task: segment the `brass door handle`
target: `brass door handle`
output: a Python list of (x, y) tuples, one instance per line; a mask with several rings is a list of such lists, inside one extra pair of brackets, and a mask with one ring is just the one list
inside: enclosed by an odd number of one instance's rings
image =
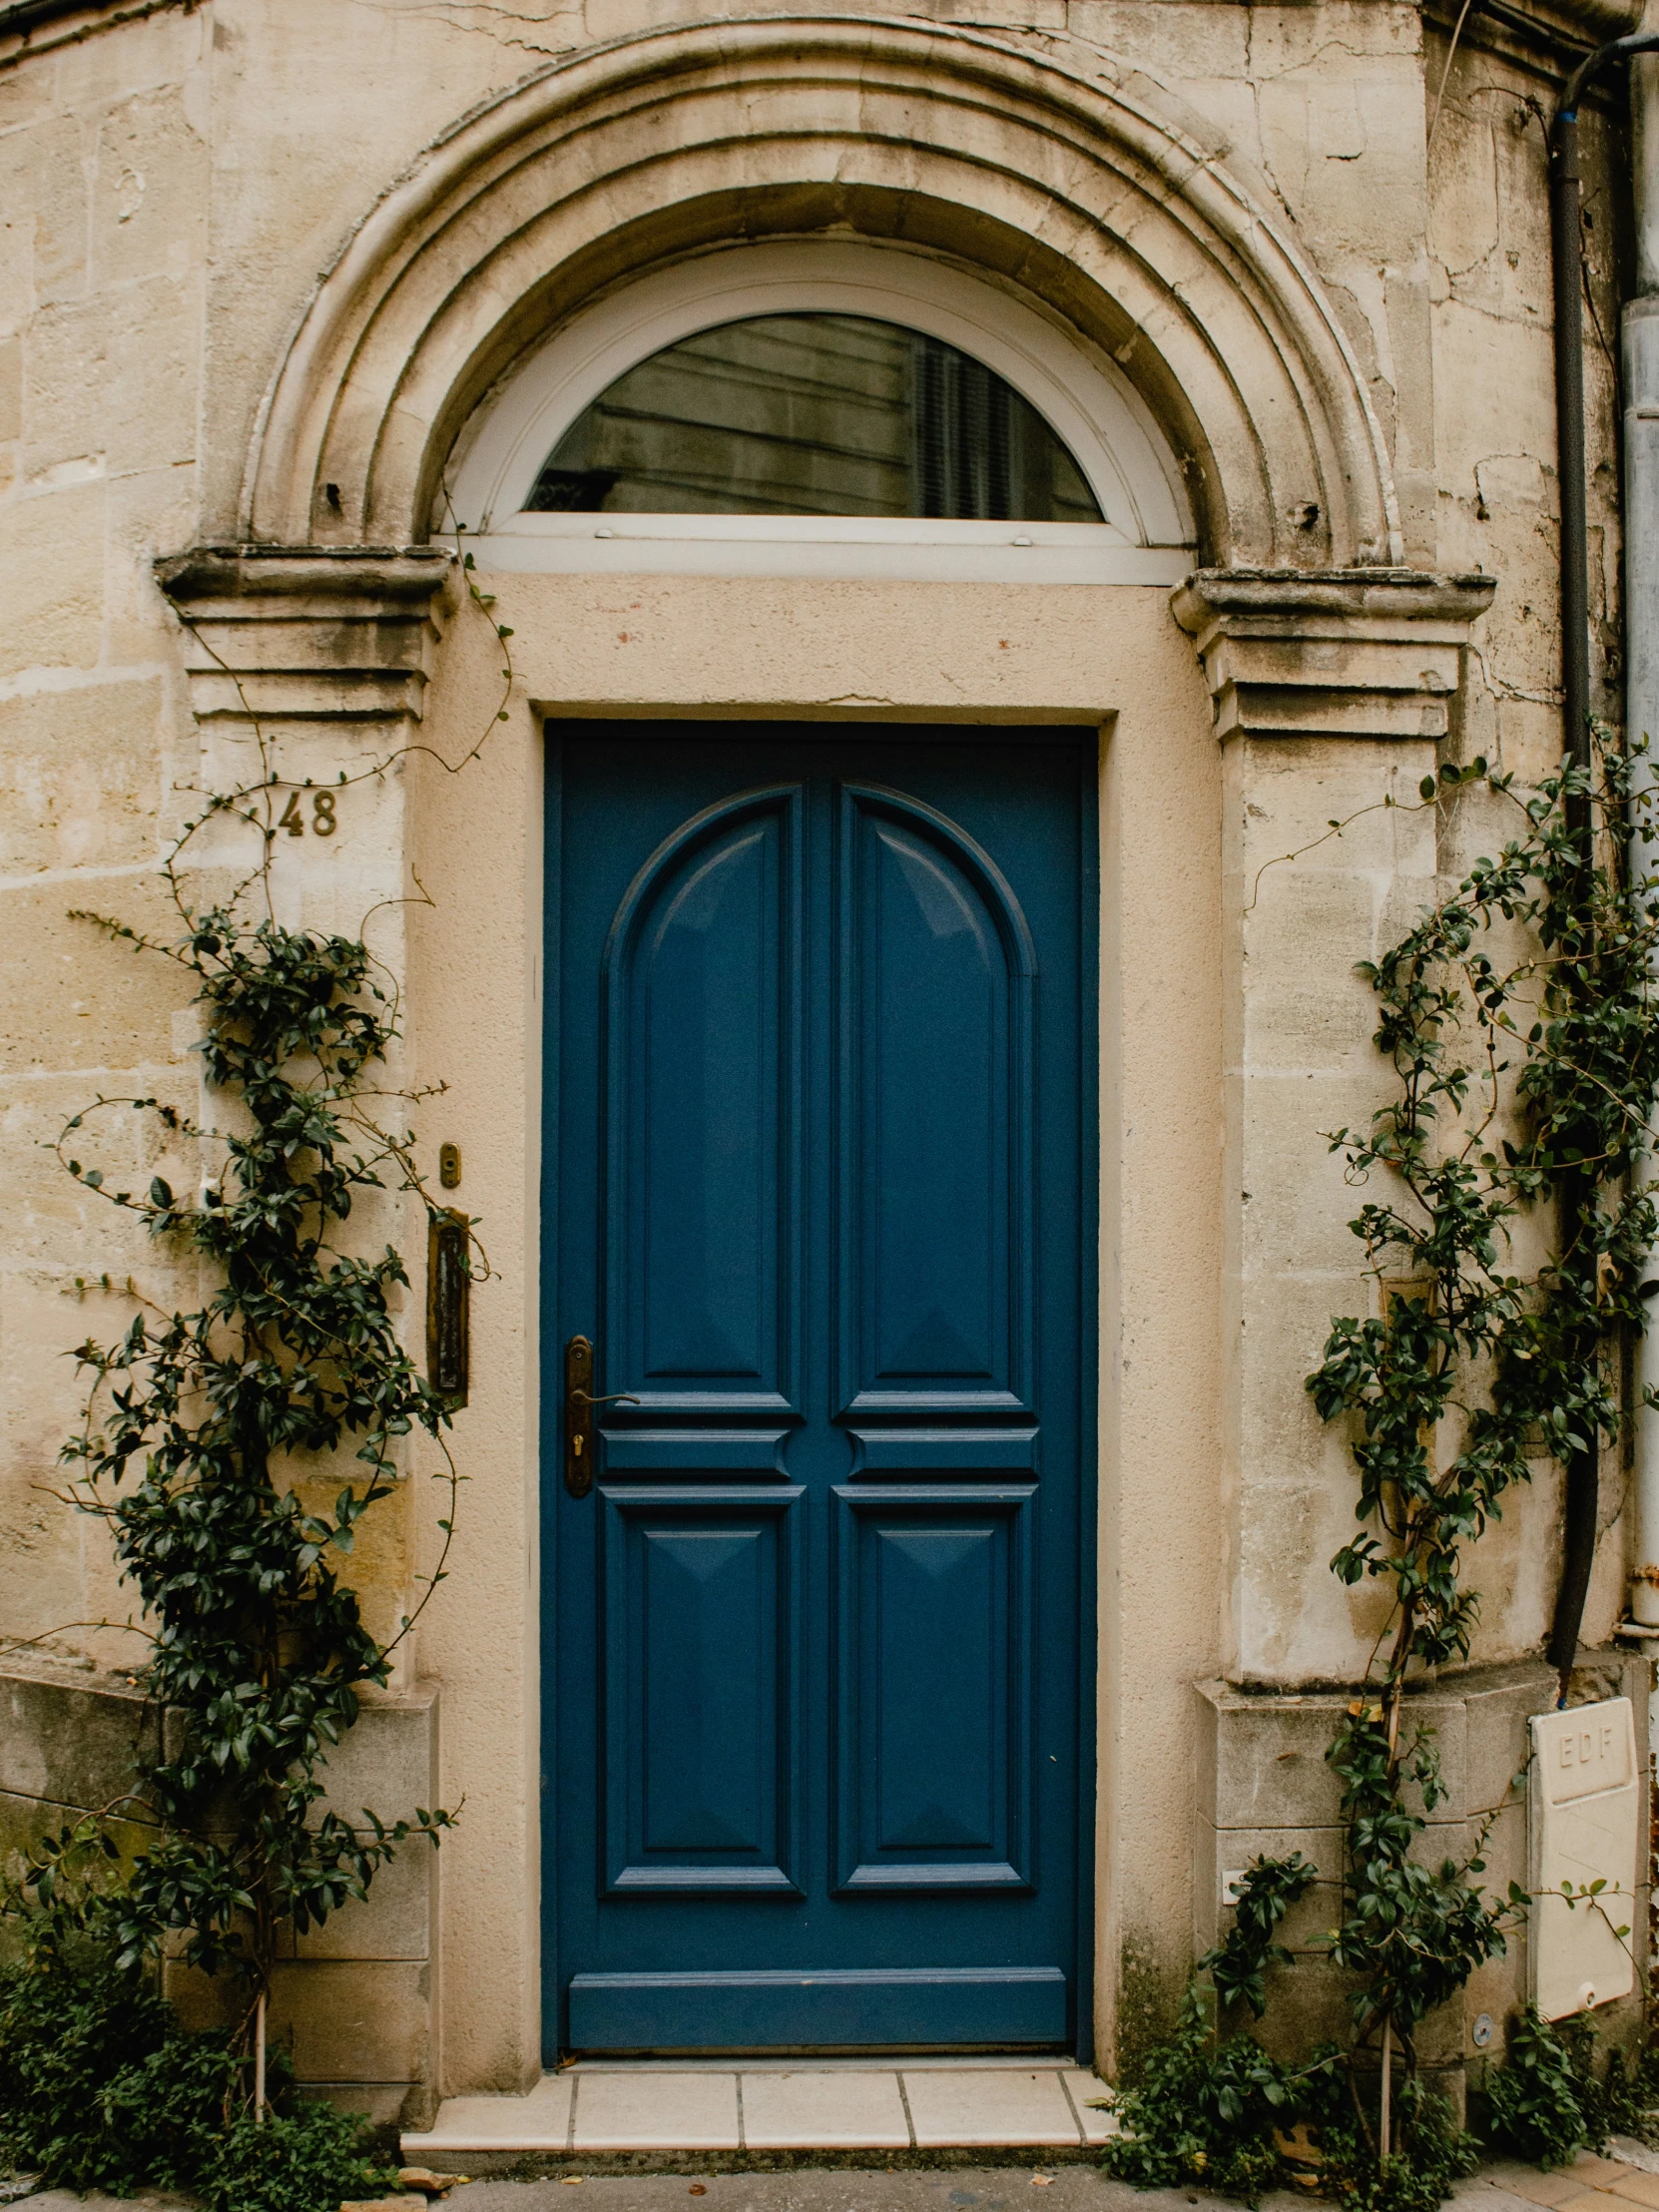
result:
[(565, 1348), (564, 1477), (567, 1492), (577, 1499), (587, 1496), (594, 1480), (594, 1440), (592, 1407), (609, 1402), (642, 1402), (635, 1393), (619, 1392), (595, 1397), (589, 1386), (593, 1378), (593, 1346), (585, 1336), (572, 1336)]

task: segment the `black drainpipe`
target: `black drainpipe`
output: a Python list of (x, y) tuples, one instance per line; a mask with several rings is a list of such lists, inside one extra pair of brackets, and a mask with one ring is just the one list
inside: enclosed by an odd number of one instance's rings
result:
[[(1646, 31), (1608, 42), (1582, 61), (1566, 81), (1548, 134), (1560, 528), (1563, 727), (1572, 763), (1587, 774), (1591, 765), (1587, 499), (1586, 492), (1577, 107), (1586, 86), (1612, 62), (1659, 49), (1659, 33)], [(1594, 1556), (1598, 1521), (1598, 1441), (1592, 1436), (1565, 1460), (1562, 1574), (1546, 1657), (1559, 1677), (1559, 1703), (1565, 1706)], [(1563, 1253), (1576, 1244), (1585, 1216), (1585, 1193), (1578, 1177), (1562, 1184), (1561, 1235)], [(1565, 818), (1584, 871), (1591, 865), (1591, 812), (1587, 796), (1569, 800)]]

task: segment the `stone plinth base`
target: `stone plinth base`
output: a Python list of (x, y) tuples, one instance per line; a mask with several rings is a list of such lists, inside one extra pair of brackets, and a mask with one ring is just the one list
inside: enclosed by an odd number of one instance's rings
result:
[[(435, 1973), (438, 1856), (424, 1839), (411, 1838), (375, 1879), (365, 1902), (345, 1906), (319, 1929), (291, 1943), (273, 1980), (271, 2031), (308, 2090), (381, 2123), (427, 2125), (436, 2110)], [(0, 1853), (10, 1863), (32, 1842), (88, 1811), (112, 1808), (134, 1787), (137, 1755), (156, 1741), (160, 1717), (128, 1679), (12, 1659), (0, 1674)], [(437, 1802), (437, 1698), (429, 1691), (368, 1706), (328, 1762), (326, 1807), (356, 1826), (367, 1806), (388, 1823)], [(223, 2022), (235, 1992), (168, 1960), (163, 1981), (187, 2026)], [(135, 1805), (132, 1842), (142, 1849), (146, 1825)]]
[[(1223, 1904), (1224, 1882), (1259, 1856), (1284, 1857), (1297, 1850), (1318, 1867), (1322, 1880), (1287, 1919), (1283, 1933), (1294, 1962), (1270, 1974), (1270, 2008), (1257, 2033), (1286, 2056), (1325, 2036), (1347, 2041), (1352, 2033), (1348, 1980), (1326, 1961), (1319, 1939), (1339, 1919), (1343, 1847), (1339, 1781), (1325, 1756), (1355, 1691), (1285, 1692), (1206, 1682), (1195, 1686), (1200, 1710), (1199, 1796), (1194, 1879), (1194, 1944), (1199, 1953), (1211, 1946), (1232, 1921)], [(1485, 1890), (1499, 1896), (1528, 1880), (1527, 1802), (1528, 1719), (1556, 1704), (1555, 1673), (1540, 1661), (1446, 1673), (1409, 1696), (1405, 1727), (1432, 1731), (1446, 1788), (1421, 1839), (1424, 1860), (1466, 1859), (1480, 1846)], [(1528, 1997), (1527, 1945), (1524, 1929), (1509, 1938), (1507, 1950), (1473, 1975), (1459, 1999), (1430, 2015), (1418, 2035), (1418, 2053), (1460, 2107), (1465, 2086), (1479, 2088), (1481, 2061), (1501, 2058), (1508, 2021)], [(1628, 1695), (1636, 1709), (1639, 1750), (1645, 1760), (1651, 1662), (1642, 1654), (1612, 1650), (1583, 1653), (1573, 1679), (1574, 1704)], [(1640, 2026), (1639, 1973), (1645, 1963), (1648, 1903), (1645, 1886), (1629, 1912), (1639, 1984), (1630, 1996), (1597, 2008), (1594, 2022), (1606, 2042), (1624, 2043)], [(1492, 2025), (1491, 2041), (1477, 2045), (1472, 2031), (1483, 2015)]]

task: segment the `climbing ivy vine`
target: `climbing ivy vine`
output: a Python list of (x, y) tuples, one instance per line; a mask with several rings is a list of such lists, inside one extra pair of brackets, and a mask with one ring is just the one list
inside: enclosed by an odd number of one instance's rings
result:
[[(1259, 1861), (1250, 1872), (1230, 1938), (1202, 1961), (1176, 2036), (1123, 2109), (1128, 2132), (1107, 2160), (1133, 2179), (1218, 2178), (1231, 2161), (1250, 2194), (1286, 2171), (1280, 2143), (1293, 2120), (1313, 2122), (1344, 2195), (1401, 2204), (1435, 2200), (1467, 2160), (1454, 2128), (1417, 2077), (1415, 2032), (1505, 1941), (1530, 1902), (1518, 1885), (1494, 1896), (1481, 1883), (1487, 1819), (1466, 1859), (1424, 1863), (1418, 1844), (1443, 1791), (1432, 1734), (1408, 1722), (1408, 1690), (1428, 1670), (1467, 1658), (1480, 1600), (1466, 1578), (1466, 1553), (1539, 1457), (1593, 1456), (1619, 1436), (1625, 1408), (1624, 1350), (1643, 1331), (1656, 1283), (1642, 1279), (1659, 1221), (1642, 1154), (1659, 1086), (1658, 909), (1652, 870), (1630, 871), (1627, 837), (1650, 846), (1659, 830), (1634, 757), (1598, 730), (1590, 769), (1570, 764), (1532, 789), (1478, 761), (1423, 782), (1420, 806), (1448, 811), (1477, 789), (1509, 814), (1511, 834), (1380, 959), (1359, 966), (1379, 1001), (1376, 1043), (1393, 1073), (1393, 1091), (1367, 1128), (1330, 1134), (1364, 1200), (1352, 1225), (1377, 1295), (1373, 1314), (1337, 1318), (1308, 1388), (1323, 1418), (1348, 1424), (1357, 1479), (1356, 1532), (1330, 1563), (1345, 1586), (1375, 1585), (1386, 1599), (1369, 1670), (1326, 1755), (1341, 1785), (1345, 1849), (1328, 1956), (1351, 1977), (1352, 2041), (1286, 2068), (1245, 2035), (1216, 2039), (1230, 1999), (1266, 2009), (1266, 1967), (1284, 1956), (1272, 1930), (1316, 1879), (1301, 1862)], [(1209, 2138), (1193, 2139), (1193, 2111), (1213, 2114)]]
[[(402, 1439), (419, 1430), (439, 1446), (451, 1495), (455, 1474), (442, 1433), (449, 1417), (399, 1342), (391, 1297), (408, 1279), (396, 1250), (358, 1256), (339, 1241), (354, 1206), (393, 1175), (399, 1188), (418, 1189), (406, 1134), (384, 1132), (364, 1111), (361, 1092), (396, 1035), (385, 990), (361, 941), (314, 934), (217, 905), (187, 912), (188, 934), (166, 943), (102, 917), (87, 916), (134, 950), (174, 959), (195, 982), (207, 1087), (244, 1107), (245, 1129), (211, 1130), (157, 1098), (106, 1099), (70, 1119), (56, 1147), (68, 1174), (206, 1265), (211, 1291), (197, 1311), (168, 1313), (143, 1303), (120, 1339), (78, 1348), (92, 1383), (85, 1426), (65, 1447), (71, 1501), (108, 1523), (121, 1575), (141, 1601), (147, 1652), (141, 1679), (173, 1723), (141, 1777), (142, 1803), (161, 1833), (134, 1861), (121, 1894), (120, 1959), (135, 1964), (169, 1935), (182, 1937), (184, 1959), (212, 1973), (234, 1965), (256, 1995), (267, 1990), (281, 1932), (305, 1933), (365, 1887), (410, 1825), (316, 1811), (327, 1754), (357, 1717), (360, 1686), (386, 1682), (396, 1641), (377, 1641), (340, 1574), (363, 1516), (394, 1490)], [(155, 1116), (170, 1150), (217, 1150), (222, 1171), (188, 1197), (157, 1175), (143, 1193), (117, 1189), (78, 1156), (96, 1118), (118, 1110)], [(422, 1810), (414, 1822), (434, 1838), (450, 1816)]]
[[(286, 775), (251, 709), (259, 774), (230, 790), (205, 790), (162, 868), (177, 926), (156, 934), (96, 912), (75, 915), (134, 956), (172, 962), (200, 1015), (204, 1094), (221, 1109), (210, 1122), (158, 1096), (99, 1096), (65, 1123), (54, 1148), (69, 1178), (138, 1222), (204, 1290), (193, 1309), (169, 1310), (126, 1283), (130, 1321), (113, 1339), (88, 1338), (75, 1354), (89, 1382), (84, 1421), (63, 1449), (64, 1498), (105, 1524), (136, 1615), (125, 1625), (142, 1650), (131, 1671), (158, 1714), (125, 1797), (38, 1844), (0, 1902), (24, 1942), (0, 2008), (18, 2050), (94, 2036), (125, 2052), (162, 1950), (242, 1991), (228, 2038), (191, 2052), (162, 2025), (132, 2064), (183, 2066), (227, 2125), (265, 2119), (265, 2003), (281, 1948), (366, 1890), (406, 1840), (437, 1842), (456, 1816), (440, 1806), (382, 1813), (327, 1803), (327, 1763), (446, 1571), (459, 1474), (446, 1435), (451, 1415), (402, 1343), (398, 1302), (409, 1281), (399, 1252), (360, 1235), (364, 1201), (402, 1194), (437, 1212), (416, 1166), (409, 1094), (387, 1072), (399, 1033), (396, 986), (363, 939), (294, 926), (274, 910), (271, 852), (302, 797), (331, 830), (339, 792), (392, 773), (411, 747), (322, 786)], [(365, 1620), (348, 1571), (363, 1519), (414, 1474), (424, 1454), (441, 1487), (440, 1553), (413, 1611), (384, 1639)], [(0, 2136), (75, 2185), (132, 2179), (132, 2122), (112, 2122), (104, 2083), (43, 2138), (20, 2087), (0, 2064)], [(322, 2112), (273, 2123), (267, 2157), (273, 2212), (305, 2141), (318, 2164), (307, 2185), (324, 2196), (364, 2172), (353, 2132)], [(238, 886), (205, 900), (193, 895), (189, 847), (212, 825), (253, 840), (255, 858)], [(99, 1158), (112, 1118), (146, 1120), (160, 1171), (125, 1188)], [(472, 606), (509, 649), (466, 555), (460, 569)], [(203, 2166), (171, 2177), (211, 2188), (229, 2153), (220, 2140)], [(268, 2200), (246, 2175), (245, 2207)]]

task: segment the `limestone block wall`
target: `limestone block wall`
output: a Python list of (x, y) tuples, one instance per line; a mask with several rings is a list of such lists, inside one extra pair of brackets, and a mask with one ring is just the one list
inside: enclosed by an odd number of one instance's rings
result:
[[(6, 954), (0, 1008), (0, 1120), (10, 1198), (0, 1250), (0, 1620), (12, 1636), (53, 1634), (61, 1651), (95, 1651), (112, 1665), (131, 1655), (126, 1639), (79, 1624), (125, 1616), (100, 1544), (46, 1492), (78, 1395), (69, 1346), (121, 1322), (100, 1278), (166, 1283), (132, 1226), (70, 1183), (44, 1145), (95, 1093), (141, 1092), (190, 1106), (197, 1088), (184, 1052), (194, 1034), (165, 965), (116, 961), (68, 908), (118, 909), (142, 927), (164, 918), (155, 865), (179, 811), (177, 784), (195, 780), (197, 739), (182, 687), (176, 630), (148, 574), (151, 554), (195, 531), (210, 179), (209, 144), (186, 84), (206, 23), (160, 16), (118, 48), (106, 40), (0, 69), (0, 938)], [(154, 1173), (130, 1116), (108, 1129), (112, 1165)]]
[(125, 1677), (92, 1677), (89, 1670), (47, 1660), (24, 1662), (14, 1655), (0, 1679), (0, 1847), (8, 1856), (22, 1852), (87, 1812), (130, 1813), (135, 1843), (153, 1825), (143, 1818), (144, 1808), (130, 1802), (136, 1761), (160, 1745), (161, 1719), (137, 1686)]
[[(292, 1952), (274, 1973), (270, 2024), (309, 2091), (375, 2119), (414, 2128), (430, 2123), (442, 2074), (439, 1927), (443, 1853), (414, 1836), (375, 1877), (365, 1901), (347, 1905), (315, 1931), (293, 1939)], [(328, 1764), (323, 1808), (360, 1827), (363, 1806), (400, 1812), (437, 1803), (441, 1771), (438, 1693), (429, 1687), (397, 1699), (369, 1704)]]

